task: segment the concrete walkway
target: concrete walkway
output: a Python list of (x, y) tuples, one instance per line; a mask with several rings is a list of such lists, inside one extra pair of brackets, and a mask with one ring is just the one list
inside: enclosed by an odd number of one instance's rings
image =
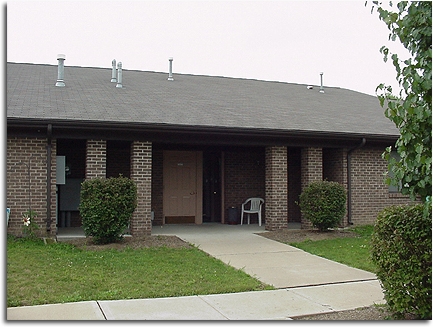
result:
[(287, 245), (256, 235), (257, 232), (265, 232), (264, 228), (256, 225), (238, 225), (205, 224), (201, 225), (172, 225), (154, 228), (152, 234), (157, 235), (175, 235), (228, 264), (244, 271), (265, 283), (273, 285), (278, 290), (170, 298), (106, 301), (93, 301), (25, 307), (7, 308), (7, 320), (277, 320), (306, 315), (353, 309), (370, 305), (384, 303), (382, 290), (374, 274), (350, 267), (312, 255)]
[(376, 280), (376, 276), (371, 273), (316, 256), (291, 246), (265, 238), (255, 233), (265, 232), (264, 226), (260, 227), (256, 224), (252, 225), (242, 225), (203, 224), (201, 225), (184, 225), (180, 226), (168, 225), (154, 229), (153, 234), (158, 235), (176, 235), (180, 238), (195, 245), (205, 252), (238, 269), (242, 269), (247, 273), (263, 282), (278, 288), (298, 287), (356, 281)]

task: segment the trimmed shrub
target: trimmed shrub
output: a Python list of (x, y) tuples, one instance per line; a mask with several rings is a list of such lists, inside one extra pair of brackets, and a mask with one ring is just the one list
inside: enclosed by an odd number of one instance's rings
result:
[(321, 231), (325, 231), (330, 228), (336, 227), (342, 220), (346, 212), (346, 192), (344, 186), (336, 182), (324, 181), (320, 181), (318, 182), (314, 182), (308, 185), (301, 194), (299, 204), (302, 214), (317, 228)]
[(94, 242), (100, 244), (104, 244), (118, 241), (122, 238), (122, 234), (127, 227), (134, 211), (137, 205), (137, 188), (133, 181), (124, 177), (103, 179), (99, 178), (85, 181), (82, 183), (80, 197), (80, 204), (79, 208), (84, 230), (86, 236), (93, 236)]
[(432, 319), (432, 218), (431, 209), (428, 215), (423, 215), (423, 204), (416, 205), (394, 206), (386, 208), (379, 213), (372, 237), (372, 259), (377, 267), (377, 276), (383, 287), (386, 301), (391, 311), (397, 319), (412, 317), (419, 319)]

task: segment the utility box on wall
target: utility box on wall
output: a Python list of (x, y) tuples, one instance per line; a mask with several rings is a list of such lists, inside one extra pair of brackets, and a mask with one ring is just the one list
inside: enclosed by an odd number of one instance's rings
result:
[(60, 185), (64, 185), (66, 182), (66, 157), (64, 156), (56, 156), (56, 184)]

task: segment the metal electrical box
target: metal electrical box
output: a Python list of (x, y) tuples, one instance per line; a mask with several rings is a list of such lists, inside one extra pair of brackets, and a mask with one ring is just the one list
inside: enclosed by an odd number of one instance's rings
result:
[(64, 185), (66, 182), (66, 170), (65, 172), (66, 166), (66, 157), (64, 156), (56, 156), (56, 184), (59, 185)]

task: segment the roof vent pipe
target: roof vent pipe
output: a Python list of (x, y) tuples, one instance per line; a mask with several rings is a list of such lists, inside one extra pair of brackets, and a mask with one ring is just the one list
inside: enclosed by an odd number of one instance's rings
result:
[(169, 81), (173, 81), (174, 79), (173, 80), (172, 69), (172, 65), (173, 59), (171, 56), (169, 59), (169, 75), (168, 79)]
[(117, 83), (116, 88), (123, 88), (122, 83), (122, 62), (119, 62), (117, 66), (118, 70), (117, 75)]
[(116, 77), (116, 61), (114, 58), (112, 61), (112, 73), (111, 82), (117, 82)]
[(58, 65), (58, 77), (55, 86), (60, 87), (65, 87), (64, 78), (64, 65), (65, 55), (63, 54), (59, 54), (57, 55)]
[(324, 93), (323, 82), (323, 72), (320, 73), (321, 85), (319, 91), (320, 93)]

